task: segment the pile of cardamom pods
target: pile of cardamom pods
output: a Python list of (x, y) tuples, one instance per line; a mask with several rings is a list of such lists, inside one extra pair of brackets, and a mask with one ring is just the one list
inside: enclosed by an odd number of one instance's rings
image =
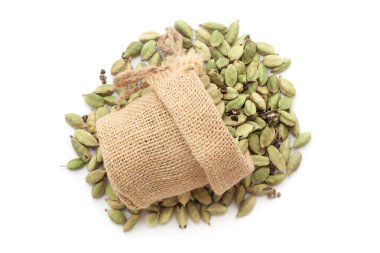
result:
[[(75, 129), (71, 143), (78, 156), (67, 163), (66, 167), (71, 170), (77, 170), (87, 165), (88, 171), (86, 182), (92, 186), (91, 194), (93, 198), (101, 198), (105, 195), (108, 206), (107, 214), (114, 223), (123, 225), (123, 231), (130, 231), (143, 215), (148, 226), (168, 223), (175, 215), (180, 228), (186, 228), (189, 218), (197, 223), (201, 220), (209, 225), (213, 215), (223, 215), (234, 201), (238, 208), (237, 217), (243, 217), (250, 213), (255, 205), (257, 196), (279, 197), (280, 193), (273, 187), (279, 184), (299, 167), (302, 157), (300, 151), (291, 151), (306, 144), (311, 138), (310, 132), (301, 133), (296, 115), (291, 108), (296, 91), (291, 81), (276, 75), (286, 70), (291, 63), (290, 59), (280, 57), (272, 45), (264, 42), (253, 42), (249, 35), (239, 36), (239, 21), (232, 22), (229, 27), (215, 22), (202, 23), (196, 31), (184, 21), (179, 20), (174, 23), (175, 29), (183, 35), (183, 45), (184, 51), (194, 50), (205, 58), (204, 74), (200, 78), (232, 136), (236, 139), (237, 144), (243, 153), (249, 152), (256, 168), (254, 172), (220, 196), (206, 186), (184, 194), (153, 203), (146, 210), (130, 209), (120, 202), (107, 179), (106, 171), (103, 166), (101, 148), (98, 142), (96, 132), (96, 121), (107, 114), (115, 112), (147, 93), (151, 92), (150, 87), (140, 90), (124, 100), (118, 100), (118, 96), (122, 91), (107, 83), (104, 69), (101, 71), (100, 78), (102, 84), (91, 93), (83, 95), (85, 102), (92, 108), (88, 114), (83, 116), (73, 113), (65, 114), (66, 122)], [(115, 75), (127, 69), (139, 69), (151, 65), (159, 66), (163, 59), (156, 42), (162, 34), (155, 32), (146, 32), (141, 34), (138, 41), (131, 42), (118, 60), (112, 65), (111, 74)], [(132, 59), (139, 60), (139, 64), (132, 65)]]

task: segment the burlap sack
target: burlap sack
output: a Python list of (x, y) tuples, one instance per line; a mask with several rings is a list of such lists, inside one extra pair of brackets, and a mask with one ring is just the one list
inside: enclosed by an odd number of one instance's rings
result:
[(110, 182), (121, 201), (131, 208), (144, 208), (156, 201), (181, 194), (202, 186), (209, 185), (215, 193), (221, 194), (255, 169), (248, 153), (244, 156), (226, 127), (198, 76), (201, 72), (203, 63), (198, 55), (194, 53), (175, 57), (164, 67), (151, 69), (147, 72), (126, 72), (118, 76), (114, 82), (120, 87), (120, 82), (131, 81), (130, 76), (138, 76), (135, 80), (145, 76), (147, 82), (152, 87), (153, 92), (145, 95), (129, 104), (120, 111), (101, 118), (97, 124), (97, 132), (101, 147), (105, 166)]

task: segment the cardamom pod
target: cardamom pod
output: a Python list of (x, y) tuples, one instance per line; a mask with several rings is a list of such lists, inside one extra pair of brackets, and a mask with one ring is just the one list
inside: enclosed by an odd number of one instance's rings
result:
[(225, 40), (231, 45), (234, 43), (238, 35), (239, 31), (239, 20), (237, 20), (231, 23), (225, 36)]
[(127, 220), (123, 226), (123, 231), (126, 232), (130, 231), (140, 219), (141, 215), (139, 214), (134, 214), (130, 216), (129, 216)]
[(99, 198), (103, 196), (105, 192), (106, 184), (107, 184), (105, 179), (102, 180), (94, 185), (93, 184), (92, 191), (91, 193), (93, 198)]
[(310, 141), (311, 137), (311, 132), (303, 132), (305, 133), (301, 133), (298, 137), (296, 137), (292, 145), (292, 148), (297, 148), (301, 147), (305, 145)]
[(243, 217), (249, 214), (253, 209), (256, 203), (256, 197), (254, 196), (248, 196), (241, 204), (239, 208), (236, 216), (239, 217)]
[(174, 28), (185, 37), (189, 38), (190, 40), (192, 37), (192, 35), (193, 31), (190, 25), (185, 22), (186, 21), (181, 20), (177, 20), (174, 25)]
[(134, 57), (140, 54), (141, 51), (144, 44), (139, 41), (132, 41), (127, 47), (123, 55), (123, 58), (126, 59), (130, 57)]
[(281, 154), (275, 146), (272, 145), (268, 147), (267, 150), (269, 157), (270, 161), (272, 162), (275, 167), (283, 173), (286, 173), (286, 164)]
[(105, 102), (104, 101), (103, 97), (100, 96), (95, 93), (87, 93), (89, 94), (84, 94), (83, 97), (85, 101), (90, 107), (97, 108), (103, 106)]
[(111, 209), (106, 210), (106, 211), (108, 215), (111, 220), (112, 221), (116, 224), (124, 224), (126, 222), (126, 218), (123, 212), (119, 210)]
[(71, 170), (77, 170), (83, 168), (86, 164), (87, 163), (80, 158), (75, 158), (71, 160), (67, 163), (66, 167)]
[(166, 224), (172, 219), (174, 212), (174, 207), (164, 207), (160, 213), (159, 216), (158, 223), (161, 224)]
[(186, 205), (186, 209), (188, 217), (196, 223), (198, 223), (199, 222), (201, 218), (200, 217), (200, 213), (197, 207), (193, 201), (189, 201)]
[(80, 129), (84, 128), (84, 122), (83, 118), (79, 115), (74, 113), (69, 113), (65, 115), (65, 119), (67, 123), (71, 126), (76, 129)]
[(226, 213), (228, 209), (227, 207), (223, 205), (218, 203), (213, 203), (215, 204), (212, 204), (208, 207), (207, 207), (206, 211), (210, 213), (212, 215), (222, 215)]
[(146, 215), (145, 220), (146, 224), (151, 227), (153, 227), (157, 225), (158, 223), (159, 217), (159, 213), (150, 213)]
[(87, 183), (94, 184), (95, 184), (102, 180), (104, 177), (106, 173), (106, 171), (101, 169), (95, 169), (97, 170), (90, 171), (86, 177), (85, 179)]
[(290, 156), (289, 160), (287, 164), (287, 170), (289, 175), (295, 171), (296, 170), (297, 170), (300, 165), (302, 158), (302, 154), (299, 152), (293, 152)]
[(201, 203), (206, 204), (204, 205), (209, 205), (213, 202), (212, 201), (211, 197), (207, 190), (203, 187), (199, 188), (198, 188), (192, 191), (192, 193), (195, 199)]
[(74, 135), (77, 140), (82, 144), (89, 147), (97, 147), (99, 144), (96, 138), (90, 133), (85, 130), (81, 129), (76, 129)]
[(84, 162), (88, 162), (91, 158), (91, 155), (88, 149), (82, 144), (74, 137), (71, 137), (71, 143), (74, 149), (77, 154)]

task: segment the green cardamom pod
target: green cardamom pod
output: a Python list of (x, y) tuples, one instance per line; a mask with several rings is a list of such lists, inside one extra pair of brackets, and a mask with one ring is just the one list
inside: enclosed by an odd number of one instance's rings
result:
[(199, 188), (198, 188), (192, 191), (192, 193), (195, 199), (201, 203), (206, 204), (204, 205), (209, 205), (213, 202), (212, 201), (211, 197), (207, 190), (203, 187)]
[(256, 196), (264, 196), (268, 194), (269, 193), (273, 192), (274, 189), (270, 186), (267, 186), (269, 185), (262, 183), (264, 184), (258, 184), (248, 188), (247, 191), (250, 193), (254, 194)]
[(257, 52), (262, 55), (264, 56), (269, 55), (274, 55), (276, 54), (275, 50), (272, 45), (269, 44), (264, 42), (258, 42), (256, 43), (257, 47)]
[(290, 65), (291, 64), (291, 60), (287, 58), (285, 58), (284, 57), (283, 62), (280, 66), (276, 67), (271, 70), (272, 73), (281, 73), (287, 69)]
[(96, 119), (98, 120), (104, 116), (105, 116), (110, 113), (109, 112), (109, 111), (107, 107), (105, 106), (97, 108), (96, 113)]
[(258, 66), (259, 77), (258, 78), (259, 84), (262, 86), (266, 84), (268, 79), (268, 71), (266, 67), (265, 68), (264, 64), (260, 63)]
[(278, 108), (282, 110), (289, 110), (291, 108), (293, 100), (291, 97), (283, 96), (278, 102)]
[(161, 211), (161, 209), (158, 205), (154, 203), (155, 204), (152, 204), (146, 208), (144, 209), (148, 212), (155, 212), (157, 213)]
[(274, 186), (279, 184), (285, 179), (286, 175), (287, 174), (273, 174), (275, 175), (271, 175), (267, 178), (266, 183), (271, 186)]
[(96, 108), (100, 107), (104, 105), (104, 101), (103, 97), (100, 96), (94, 93), (90, 93), (88, 94), (84, 94), (83, 96), (86, 103), (91, 107)]
[(96, 169), (98, 165), (98, 163), (96, 157), (97, 156), (92, 156), (89, 162), (88, 161), (87, 169), (88, 167), (88, 171), (92, 171)]
[(222, 33), (225, 33), (227, 31), (227, 27), (225, 25), (215, 22), (204, 22), (206, 23), (202, 23), (201, 26), (210, 31), (218, 30), (219, 31)]
[(294, 126), (297, 120), (295, 116), (283, 110), (279, 110), (280, 116), (279, 115), (279, 120), (284, 124), (288, 126)]
[(268, 166), (270, 162), (270, 159), (268, 157), (260, 155), (252, 155), (251, 157), (253, 164), (257, 167)]
[(90, 133), (85, 130), (81, 129), (76, 129), (74, 135), (77, 140), (82, 144), (89, 147), (97, 147), (99, 144), (95, 137)]
[(166, 224), (172, 219), (174, 212), (174, 207), (164, 207), (160, 213), (159, 216), (158, 223), (161, 224)]
[(218, 69), (222, 69), (226, 67), (227, 65), (228, 67), (229, 61), (230, 60), (224, 57), (220, 57), (216, 62), (216, 64), (218, 68)]
[(279, 83), (278, 79), (276, 75), (272, 75), (268, 77), (267, 86), (269, 91), (273, 93), (277, 93), (279, 90)]
[(286, 96), (290, 97), (294, 97), (296, 95), (296, 91), (292, 83), (288, 80), (280, 76), (279, 79), (280, 89), (282, 93)]
[(118, 200), (106, 199), (107, 204), (113, 209), (121, 210), (125, 208), (126, 207), (123, 203)]
[(282, 142), (280, 147), (279, 150), (286, 164), (287, 162), (288, 164), (288, 162), (290, 158), (290, 151), (291, 153), (290, 145), (290, 141), (288, 137), (287, 139), (286, 139)]
[(250, 134), (248, 138), (249, 143), (249, 147), (253, 153), (254, 152), (255, 154), (259, 154), (260, 152), (261, 146), (260, 148), (260, 143), (258, 134)]
[(240, 59), (244, 52), (244, 46), (235, 46), (233, 47), (232, 47), (228, 53), (228, 57), (230, 60), (231, 61)]
[(297, 148), (301, 147), (305, 145), (310, 141), (311, 137), (311, 132), (303, 132), (305, 133), (301, 133), (298, 137), (296, 137), (293, 143), (292, 148)]
[(290, 115), (295, 119), (294, 124), (294, 126), (289, 127), (289, 131), (293, 136), (298, 137), (300, 134), (300, 128), (298, 120), (296, 114), (295, 115), (294, 111), (290, 111)]
[(79, 142), (76, 138), (71, 136), (71, 143), (75, 151), (80, 158), (85, 162), (86, 162), (90, 161), (91, 157), (91, 155), (89, 151), (86, 146), (85, 146)]
[(185, 229), (187, 225), (187, 214), (185, 210), (185, 207), (181, 206), (182, 205), (177, 205), (174, 210), (175, 215), (180, 229)]
[[(236, 189), (234, 197), (235, 202), (238, 207), (239, 207), (244, 199), (244, 197), (246, 193), (246, 188), (243, 186), (245, 185), (239, 184)], [(250, 174), (248, 177), (251, 178)]]
[(217, 105), (216, 103), (216, 108), (220, 116), (223, 117), (225, 110), (225, 103), (222, 101), (220, 101)]
[(149, 60), (150, 65), (159, 66), (161, 64), (162, 60), (161, 56), (159, 52), (155, 52), (151, 58)]
[(255, 103), (258, 109), (262, 111), (266, 111), (266, 104), (265, 100), (258, 94), (259, 93), (253, 92), (250, 97), (249, 97), (251, 101)]
[(198, 40), (196, 40), (193, 45), (196, 52), (202, 56), (204, 61), (209, 61), (211, 58), (211, 54), (210, 50), (207, 45)]
[(238, 142), (238, 146), (242, 154), (245, 154), (247, 152), (248, 148), (248, 141), (247, 139), (243, 139)]
[(248, 196), (241, 204), (239, 208), (236, 216), (239, 217), (243, 217), (249, 214), (253, 209), (256, 203), (256, 197), (254, 196)]
[(238, 35), (239, 31), (239, 20), (237, 20), (231, 23), (225, 36), (225, 40), (231, 45), (234, 43)]
[(160, 33), (152, 31), (150, 31), (142, 33), (139, 37), (139, 39), (142, 43), (146, 43), (148, 41), (152, 40), (156, 40), (161, 36)]
[(243, 35), (237, 38), (233, 44), (232, 44), (233, 46), (240, 45), (244, 45), (250, 42), (251, 40), (250, 35), (246, 34)]
[(269, 167), (263, 167), (256, 170), (252, 173), (252, 184), (255, 185), (261, 184), (265, 182), (267, 179), (270, 173), (270, 171)]
[(279, 140), (283, 141), (283, 140), (287, 139), (289, 135), (289, 131), (287, 126), (285, 124), (281, 123), (278, 126), (278, 136)]
[(192, 35), (193, 31), (190, 25), (185, 22), (186, 21), (181, 20), (177, 20), (174, 25), (174, 28), (185, 37), (189, 38), (190, 40), (192, 37)]
[(123, 231), (126, 232), (130, 231), (140, 219), (141, 215), (139, 214), (134, 214), (130, 216), (129, 216), (127, 220), (123, 226)]
[(93, 184), (92, 191), (91, 193), (93, 198), (99, 198), (103, 196), (105, 192), (106, 184), (107, 184), (105, 179), (102, 180), (94, 185)]
[(111, 73), (112, 75), (116, 75), (121, 72), (125, 70), (127, 65), (126, 61), (123, 59), (120, 59), (116, 60), (113, 64), (111, 68)]
[(255, 43), (251, 41), (245, 45), (243, 54), (241, 60), (245, 63), (243, 64), (248, 64), (252, 62), (256, 53), (256, 45)]
[(243, 111), (244, 111), (244, 114), (249, 117), (252, 116), (256, 115), (256, 108), (255, 104), (251, 101), (250, 100), (246, 100)]
[(234, 195), (236, 190), (236, 187), (231, 187), (230, 189), (225, 192), (220, 200), (220, 203), (227, 207), (229, 207), (232, 203), (234, 199)]
[(229, 87), (233, 87), (236, 84), (237, 80), (237, 70), (235, 65), (233, 64), (229, 64), (226, 70), (225, 77), (225, 82)]
[(210, 44), (213, 47), (218, 47), (223, 42), (224, 38), (224, 37), (218, 30), (214, 30), (211, 35)]
[(202, 221), (203, 221), (207, 224), (210, 225), (211, 223), (210, 224), (211, 218), (211, 214), (206, 210), (207, 208), (207, 206), (203, 204), (201, 204), (200, 207), (200, 214)]
[(143, 46), (141, 50), (140, 56), (141, 54), (141, 60), (146, 60), (148, 59), (156, 53), (156, 45), (157, 47), (156, 41), (152, 40), (146, 42)]
[[(251, 179), (251, 173), (245, 177), (242, 181), (242, 185), (246, 188), (248, 188), (251, 184), (252, 180)], [(235, 194), (236, 196), (236, 193)]]
[(223, 94), (222, 94), (220, 89), (218, 89), (210, 93), (210, 95), (214, 103), (214, 105), (219, 104), (217, 103), (221, 102), (222, 98), (223, 98)]
[[(245, 123), (241, 125), (236, 128), (235, 135), (240, 138), (247, 138), (249, 134), (253, 131), (253, 126), (249, 124)], [(248, 143), (247, 144), (248, 146)]]
[(260, 146), (261, 148), (265, 148), (271, 145), (271, 144), (274, 140), (276, 135), (276, 131), (275, 131), (274, 127), (272, 127), (266, 126), (263, 130), (260, 135)]
[(146, 224), (151, 227), (153, 227), (157, 225), (158, 223), (159, 217), (159, 213), (150, 213), (146, 215), (145, 220)]
[(225, 39), (221, 44), (221, 45), (218, 46), (217, 49), (222, 55), (227, 57), (231, 49), (231, 47)]
[[(219, 49), (211, 47), (209, 48), (212, 59), (214, 59), (216, 61), (220, 58), (225, 56), (227, 55), (222, 54), (220, 50), (219, 52)], [(224, 45), (224, 43), (222, 43), (218, 48)], [(228, 52), (227, 53), (228, 55)]]
[(231, 87), (227, 87), (226, 92), (227, 93), (223, 94), (223, 100), (232, 100), (238, 97), (239, 95), (239, 94), (235, 89)]
[(102, 180), (106, 174), (106, 171), (101, 169), (95, 169), (97, 170), (90, 171), (86, 177), (86, 182), (91, 184), (95, 184)]
[(84, 128), (84, 122), (83, 118), (79, 115), (74, 113), (69, 113), (65, 115), (65, 119), (67, 123), (71, 126), (76, 129), (79, 129)]
[(210, 213), (212, 215), (223, 215), (227, 212), (228, 208), (227, 207), (223, 205), (218, 203), (213, 203), (215, 204), (212, 204), (208, 207), (207, 207), (206, 211)]
[(268, 147), (267, 150), (269, 157), (270, 161), (272, 162), (275, 167), (283, 173), (286, 173), (286, 164), (281, 154), (277, 148), (274, 146), (272, 145)]
[(109, 105), (113, 106), (114, 105), (126, 105), (127, 103), (127, 101), (125, 100), (117, 100), (119, 99), (115, 96), (106, 96), (105, 98), (104, 96), (104, 101)]
[(279, 92), (272, 94), (268, 99), (267, 103), (267, 107), (271, 110), (276, 109), (278, 108), (278, 104), (281, 98), (281, 94)]
[(260, 128), (257, 130), (261, 130), (265, 128), (266, 127), (266, 123), (265, 120), (261, 119), (263, 118), (257, 117), (254, 119), (254, 122), (258, 125), (259, 125)]
[(246, 100), (247, 96), (248, 95), (242, 94), (241, 93), (238, 97), (228, 102), (227, 101), (226, 108), (225, 108), (228, 113), (231, 109), (240, 109), (244, 104)]
[(103, 96), (107, 96), (112, 94), (115, 90), (115, 87), (113, 85), (109, 84), (105, 84), (98, 86), (95, 90), (94, 92), (99, 95)]
[(287, 170), (289, 175), (293, 173), (293, 172), (297, 170), (300, 165), (302, 158), (302, 154), (299, 152), (293, 152), (290, 156), (289, 160), (287, 164)]
[(272, 68), (277, 67), (283, 64), (284, 62), (284, 60), (280, 57), (277, 55), (267, 55), (263, 57), (263, 62), (262, 60), (263, 65), (269, 68)]
[(124, 224), (126, 222), (126, 218), (123, 212), (119, 210), (111, 209), (107, 210), (106, 208), (106, 211), (108, 215), (111, 220), (112, 221), (116, 224)]
[(87, 122), (86, 121), (87, 126), (87, 130), (91, 133), (96, 133), (96, 113), (95, 111), (91, 111), (88, 115)]
[(186, 209), (188, 217), (196, 223), (197, 223), (201, 220), (200, 213), (197, 207), (194, 203), (194, 202), (190, 200), (186, 205)]
[(144, 44), (139, 41), (132, 41), (127, 47), (123, 55), (123, 58), (126, 59), (130, 57), (134, 57), (140, 54), (141, 51)]
[(203, 75), (200, 77), (200, 81), (201, 80), (203, 84), (206, 89), (209, 87), (210, 83), (211, 83), (210, 78), (208, 75)]
[(179, 201), (178, 202), (178, 197), (175, 196), (175, 197), (168, 198), (163, 200), (161, 204), (162, 206), (167, 207), (171, 207), (177, 205)]
[(75, 158), (71, 160), (67, 163), (66, 167), (71, 170), (77, 170), (83, 168), (86, 164), (87, 163), (80, 158)]
[(109, 199), (114, 200), (119, 200), (119, 199), (113, 189), (110, 183), (108, 183), (106, 187), (106, 194)]
[(184, 193), (178, 196), (178, 200), (184, 207), (189, 200), (190, 200), (191, 196), (191, 192), (188, 192)]
[(196, 39), (200, 41), (209, 46), (210, 46), (211, 35), (207, 30), (202, 27), (200, 27), (196, 32)]

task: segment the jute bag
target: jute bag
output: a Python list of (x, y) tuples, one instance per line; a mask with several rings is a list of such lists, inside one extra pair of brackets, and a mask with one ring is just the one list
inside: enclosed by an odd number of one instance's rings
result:
[[(104, 163), (110, 183), (122, 202), (131, 208), (144, 208), (157, 201), (184, 193), (206, 185), (210, 186), (215, 193), (221, 194), (254, 170), (249, 154), (243, 155), (240, 151), (235, 140), (228, 131), (217, 110), (199, 78), (202, 71), (203, 61), (197, 53), (182, 54), (182, 36), (172, 28), (168, 28), (165, 36), (161, 37), (158, 44), (161, 50), (175, 55), (160, 67), (147, 67), (137, 71), (131, 70), (119, 74), (114, 81), (116, 87), (121, 87), (132, 82), (138, 82), (137, 89), (150, 85), (153, 91), (137, 99), (118, 112), (106, 116), (100, 119), (97, 124), (97, 132), (103, 156)], [(172, 41), (171, 46), (167, 46), (168, 39)]]

